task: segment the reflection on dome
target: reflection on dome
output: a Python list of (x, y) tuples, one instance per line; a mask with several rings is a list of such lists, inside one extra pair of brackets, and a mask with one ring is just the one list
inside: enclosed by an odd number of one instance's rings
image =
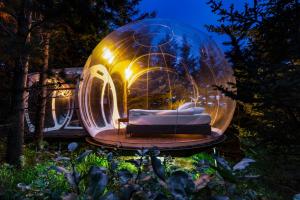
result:
[[(82, 121), (88, 132), (93, 136), (104, 131), (117, 128), (119, 119), (129, 117), (129, 123), (149, 125), (157, 123), (174, 123), (171, 125), (187, 125), (194, 120), (198, 123), (208, 123), (215, 132), (222, 134), (230, 124), (236, 103), (215, 89), (216, 85), (230, 88), (229, 82), (235, 81), (231, 67), (227, 62), (222, 51), (217, 46), (213, 40), (203, 33), (193, 28), (167, 20), (157, 19), (147, 19), (124, 26), (111, 33), (98, 44), (86, 63), (82, 75), (82, 80), (79, 87), (79, 104)], [(196, 113), (191, 113), (187, 105), (191, 105)], [(154, 118), (162, 120), (157, 122)], [(120, 125), (125, 128), (125, 123)]]

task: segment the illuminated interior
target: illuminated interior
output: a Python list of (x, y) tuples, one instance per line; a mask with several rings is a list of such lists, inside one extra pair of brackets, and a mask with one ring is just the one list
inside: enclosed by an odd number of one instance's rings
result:
[[(66, 84), (65, 81), (58, 77), (54, 77), (47, 80), (47, 91), (45, 113), (46, 113), (44, 122), (45, 124), (44, 132), (51, 132), (56, 131), (62, 129), (82, 129), (79, 121), (77, 112), (75, 108), (76, 106), (76, 94), (75, 85), (71, 84)], [(32, 133), (35, 131), (35, 127), (36, 111), (38, 100), (38, 89), (36, 84), (39, 80), (39, 73), (33, 73), (28, 75), (28, 85), (30, 89), (26, 96), (25, 107), (25, 120), (28, 126), (28, 131)]]
[[(92, 137), (106, 130), (117, 129), (119, 118), (129, 118), (129, 123), (140, 123), (149, 125), (157, 123), (179, 123), (180, 119), (185, 119), (180, 123), (188, 125), (195, 118), (197, 122), (209, 123), (212, 131), (222, 135), (230, 123), (235, 107), (235, 102), (217, 90), (215, 86), (221, 86), (231, 89), (231, 83), (235, 82), (232, 69), (226, 60), (223, 53), (212, 39), (200, 31), (188, 26), (161, 19), (147, 19), (124, 26), (111, 33), (98, 44), (88, 59), (84, 67), (78, 93), (80, 113), (83, 124)], [(192, 107), (202, 111), (199, 115), (194, 113), (187, 115), (187, 110), (182, 111), (186, 105), (193, 105)], [(127, 124), (121, 122), (121, 128), (125, 128)], [(162, 119), (158, 122), (154, 119)]]

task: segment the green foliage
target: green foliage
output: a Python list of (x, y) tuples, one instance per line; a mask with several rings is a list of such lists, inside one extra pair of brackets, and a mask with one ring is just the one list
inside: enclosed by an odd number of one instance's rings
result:
[[(233, 119), (232, 130), (240, 136), (243, 147), (246, 151), (258, 160), (257, 170), (264, 176), (264, 184), (274, 191), (267, 195), (270, 199), (288, 199), (299, 190), (299, 175), (298, 170), (300, 161), (294, 158), (299, 156), (299, 141), (300, 103), (300, 45), (299, 41), (300, 29), (299, 19), (300, 7), (299, 1), (292, 0), (264, 1), (255, 1), (247, 3), (242, 9), (232, 5), (228, 7), (220, 0), (211, 0), (207, 3), (219, 18), (219, 25), (207, 26), (210, 31), (228, 36), (228, 41), (224, 44), (230, 46), (227, 55), (232, 64), (236, 80), (235, 87), (236, 91), (232, 92), (221, 86), (217, 88), (238, 101), (236, 113)], [(265, 187), (257, 189), (264, 194)]]
[(48, 162), (46, 163), (40, 163), (35, 165), (27, 166), (22, 169), (17, 169), (14, 167), (7, 164), (0, 165), (0, 187), (5, 189), (4, 199), (8, 199), (21, 197), (25, 195), (28, 197), (35, 196), (41, 196), (58, 197), (64, 192), (69, 190), (69, 187), (66, 182), (63, 176), (52, 172), (48, 172), (48, 167), (53, 163)]
[(83, 162), (79, 163), (76, 167), (77, 171), (83, 174), (87, 174), (91, 166), (105, 167), (106, 169), (108, 166), (108, 162), (106, 158), (104, 157), (99, 156), (94, 153), (92, 153), (85, 158)]
[(134, 164), (124, 161), (120, 161), (117, 169), (119, 171), (126, 170), (133, 174), (137, 174), (138, 173), (138, 169)]
[(179, 158), (174, 158), (170, 164), (168, 165), (172, 165), (172, 170), (176, 170), (177, 169), (190, 171), (194, 169), (195, 168), (194, 163), (196, 162), (192, 159), (188, 158), (177, 157)]
[[(7, 161), (12, 164), (21, 165), (21, 152), (23, 151), (24, 131), (24, 112), (20, 112), (19, 106), (23, 110), (25, 98), (18, 98), (25, 92), (33, 93), (37, 102), (30, 111), (36, 115), (35, 118), (36, 132), (42, 132), (43, 127), (39, 128), (43, 119), (40, 111), (44, 104), (45, 97), (41, 97), (43, 89), (50, 84), (38, 83), (38, 87), (33, 87), (27, 88), (26, 83), (27, 73), (36, 72), (40, 72), (41, 76), (40, 81), (44, 81), (42, 77), (52, 75), (51, 68), (59, 68), (83, 66), (95, 46), (103, 37), (116, 28), (132, 21), (148, 17), (154, 17), (156, 13), (140, 13), (137, 6), (141, 0), (128, 1), (130, 0), (113, 1), (107, 0), (84, 1), (80, 0), (66, 1), (41, 1), (33, 0), (27, 1), (23, 1), (0, 1), (0, 75), (1, 79), (0, 84), (0, 92), (1, 98), (0, 111), (0, 123), (8, 124), (11, 137), (8, 137), (8, 154)], [(65, 73), (58, 73), (64, 78)], [(16, 117), (19, 113), (20, 117)], [(40, 140), (38, 144), (42, 144)]]
[[(251, 159), (245, 159), (233, 166), (230, 166), (227, 161), (222, 158), (214, 158), (207, 154), (197, 154), (189, 158), (176, 159), (178, 163), (189, 163), (191, 166), (187, 169), (185, 164), (173, 167), (168, 167), (175, 159), (158, 157), (160, 153), (157, 147), (149, 150), (145, 149), (138, 151), (136, 156), (129, 160), (119, 159), (113, 153), (100, 150), (96, 153), (92, 153), (88, 150), (77, 157), (61, 157), (57, 159), (59, 163), (65, 163), (64, 167), (58, 166), (50, 167), (60, 174), (64, 174), (71, 188), (74, 195), (86, 198), (105, 198), (138, 199), (198, 199), (202, 189), (211, 190), (212, 193), (235, 197), (241, 196), (245, 197), (252, 196), (256, 197), (258, 195), (254, 192), (248, 194), (240, 193), (234, 189), (236, 186), (245, 176), (242, 172), (250, 163), (255, 162)], [(68, 147), (71, 154), (75, 153), (78, 145), (72, 142)], [(232, 192), (228, 194), (227, 189), (230, 184)], [(217, 166), (213, 165), (216, 161), (220, 164)], [(208, 194), (207, 198), (212, 197)], [(99, 156), (100, 160), (95, 157)]]
[[(257, 183), (260, 178), (257, 174), (262, 172), (255, 167), (248, 165), (254, 162), (252, 159), (244, 159), (236, 164), (232, 164), (221, 157), (204, 153), (199, 153), (187, 158), (176, 158), (160, 156), (159, 150), (155, 148), (149, 150), (145, 149), (137, 152), (136, 156), (129, 157), (119, 156), (111, 152), (102, 150), (93, 151), (80, 149), (78, 144), (74, 144), (68, 146), (68, 151), (61, 154), (58, 152), (54, 159), (50, 153), (45, 155), (39, 164), (25, 165), (24, 169), (20, 170), (5, 164), (0, 166), (0, 188), (5, 188), (5, 199), (20, 198), (27, 198), (38, 199), (42, 197), (50, 199), (59, 199), (63, 197), (71, 196), (84, 199), (99, 197), (106, 199), (113, 197), (123, 199), (192, 199), (211, 199), (219, 197), (234, 199), (257, 199), (261, 197), (273, 197), (274, 195), (268, 194), (268, 188)], [(39, 154), (35, 155), (31, 151), (30, 156), (39, 159)]]
[(29, 148), (25, 148), (24, 152), (25, 162), (24, 164), (30, 166), (32, 166), (36, 161), (36, 157), (37, 155), (35, 151)]
[(33, 168), (26, 167), (23, 169), (17, 169), (14, 167), (7, 164), (4, 164), (0, 166), (0, 172), (1, 184), (3, 184), (3, 186), (7, 186), (8, 188), (12, 188), (18, 183), (20, 183), (18, 181), (22, 180), (22, 182), (26, 184), (30, 184), (39, 174), (41, 171), (43, 167), (42, 165), (37, 165)]
[(198, 153), (191, 156), (191, 157), (194, 161), (199, 162), (207, 162), (211, 164), (211, 166), (214, 162), (214, 158), (210, 155), (206, 153)]
[(298, 1), (290, 0), (268, 1), (253, 1), (253, 3), (246, 3), (243, 9), (236, 9), (233, 4), (228, 8), (224, 6), (224, 2), (219, 0), (210, 0), (208, 3), (214, 13), (219, 16), (219, 25), (208, 26), (209, 30), (228, 36), (229, 41), (225, 43), (231, 49), (226, 53), (233, 66), (236, 83), (234, 84), (236, 91), (231, 92), (226, 88), (219, 86), (217, 88), (238, 101), (238, 106), (239, 114), (234, 117), (234, 126), (242, 135), (252, 139), (254, 148), (257, 144), (265, 145), (269, 148), (275, 148), (295, 144), (295, 141), (299, 141), (299, 130), (300, 114), (299, 109), (300, 96), (298, 91), (300, 91), (300, 83), (299, 79), (300, 73), (300, 45), (298, 41), (300, 32), (299, 26), (299, 19), (300, 5)]

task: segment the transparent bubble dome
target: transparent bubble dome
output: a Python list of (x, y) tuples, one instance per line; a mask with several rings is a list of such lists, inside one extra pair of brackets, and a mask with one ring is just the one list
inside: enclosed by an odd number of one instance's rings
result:
[[(47, 79), (48, 88), (47, 92), (47, 96), (45, 108), (44, 130), (44, 132), (49, 132), (58, 130), (64, 127), (67, 128), (74, 111), (73, 110), (74, 104), (73, 94), (72, 90), (67, 88), (71, 88), (71, 85), (65, 83), (62, 78), (56, 77), (51, 78)], [(35, 130), (36, 115), (39, 98), (34, 88), (37, 87), (40, 75), (39, 73), (33, 73), (28, 75), (28, 85), (33, 88), (27, 93), (25, 100), (25, 107), (28, 109), (25, 109), (25, 119), (28, 126), (28, 130), (33, 133)]]
[[(134, 109), (155, 110), (176, 110), (182, 105), (188, 102), (194, 102), (195, 106), (204, 108), (204, 112), (210, 116), (210, 124), (213, 131), (223, 135), (232, 118), (235, 107), (235, 102), (214, 88), (216, 85), (230, 88), (230, 82), (235, 82), (232, 69), (226, 60), (223, 53), (209, 36), (194, 28), (168, 20), (160, 19), (147, 19), (120, 27), (102, 40), (96, 47), (86, 62), (82, 75), (82, 80), (79, 86), (79, 105), (82, 122), (89, 133), (93, 136), (106, 130), (118, 128), (118, 118), (126, 118), (130, 110)], [(125, 123), (120, 125), (124, 127)]]

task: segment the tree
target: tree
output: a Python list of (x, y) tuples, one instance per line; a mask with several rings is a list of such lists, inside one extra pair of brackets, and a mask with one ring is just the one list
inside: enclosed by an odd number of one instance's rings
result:
[(29, 68), (30, 50), (31, 40), (32, 18), (32, 13), (30, 9), (32, 5), (31, 1), (17, 1), (12, 8), (8, 6), (3, 2), (1, 2), (1, 9), (0, 11), (1, 15), (6, 15), (10, 20), (4, 22), (10, 22), (8, 27), (2, 26), (0, 27), (5, 31), (4, 35), (13, 37), (11, 41), (15, 41), (12, 43), (16, 53), (12, 55), (14, 66), (14, 79), (12, 88), (13, 100), (11, 109), (13, 114), (10, 119), (12, 126), (10, 132), (8, 136), (8, 141), (7, 152), (9, 156), (7, 158), (9, 163), (13, 164), (20, 165), (21, 161), (21, 156), (23, 151), (24, 135), (24, 124), (25, 94), (28, 70)]
[(218, 14), (220, 25), (214, 26), (207, 26), (209, 30), (229, 36), (229, 42), (224, 43), (231, 47), (227, 55), (233, 66), (236, 82), (235, 87), (238, 92), (231, 92), (220, 85), (218, 88), (239, 102), (240, 114), (235, 120), (240, 122), (235, 124), (239, 130), (245, 129), (251, 131), (255, 144), (274, 144), (277, 146), (285, 146), (293, 144), (299, 140), (300, 103), (300, 46), (299, 42), (300, 30), (300, 23), (299, 18), (300, 8), (297, 0), (283, 0), (259, 1), (255, 0), (250, 4), (245, 4), (244, 10), (236, 10), (232, 4), (228, 10), (221, 1), (217, 0), (210, 0), (208, 3), (214, 13)]
[[(44, 0), (34, 1), (24, 0), (12, 1), (0, 0), (0, 28), (1, 54), (0, 60), (7, 66), (11, 67), (13, 76), (11, 97), (13, 101), (11, 105), (9, 121), (13, 124), (11, 131), (8, 137), (7, 154), (8, 163), (13, 164), (20, 165), (24, 141), (24, 114), (26, 94), (29, 89), (26, 84), (28, 71), (38, 69), (41, 73), (40, 87), (41, 91), (40, 105), (38, 107), (37, 120), (38, 124), (37, 128), (38, 140), (42, 139), (43, 122), (45, 99), (45, 84), (47, 69), (58, 64), (60, 68), (74, 66), (83, 66), (84, 62), (97, 42), (109, 32), (113, 29), (136, 18), (151, 16), (147, 13), (137, 17), (138, 11), (136, 6), (141, 0), (103, 1), (94, 0), (92, 1), (83, 1), (79, 0), (71, 1), (58, 1)], [(44, 46), (43, 51), (37, 51), (41, 49), (40, 38), (41, 35), (45, 36), (42, 46)], [(52, 39), (49, 34), (54, 33)], [(29, 62), (33, 67), (29, 69)], [(54, 45), (49, 46), (49, 42)], [(62, 42), (57, 39), (60, 38)]]
[(43, 148), (43, 143), (42, 145), (43, 139), (43, 133), (45, 121), (45, 114), (47, 99), (47, 76), (49, 65), (49, 50), (51, 33), (49, 31), (45, 31), (42, 36), (44, 41), (43, 48), (43, 54), (44, 58), (43, 65), (40, 72), (40, 76), (38, 84), (39, 84), (38, 101), (36, 113), (35, 131), (34, 133), (35, 135), (38, 148), (41, 149)]
[[(71, 2), (65, 1), (57, 3), (51, 1), (46, 0), (40, 1), (36, 8), (36, 9), (40, 16), (41, 25), (44, 48), (43, 47), (44, 63), (41, 69), (39, 85), (40, 90), (39, 101), (37, 108), (35, 136), (38, 144), (42, 144), (44, 124), (45, 110), (47, 94), (46, 87), (49, 60), (49, 45), (51, 33), (55, 36), (51, 52), (58, 52), (54, 49), (65, 49), (66, 51), (73, 50), (69, 57), (69, 60), (75, 61), (76, 66), (83, 66), (86, 59), (88, 57), (94, 46), (95, 41), (99, 40), (102, 38), (115, 27), (131, 22), (136, 15), (139, 13), (136, 6), (140, 1), (120, 1), (116, 2), (108, 1), (104, 4), (99, 1), (75, 1)], [(64, 36), (66, 32), (71, 33), (71, 37), (67, 41), (63, 41), (63, 46), (56, 42), (55, 39)], [(155, 15), (153, 14), (145, 13), (137, 18), (138, 19)], [(56, 60), (60, 57), (55, 54), (50, 61)], [(66, 63), (61, 63), (60, 68), (66, 65)], [(105, 16), (106, 16), (105, 21), (99, 20)], [(58, 55), (62, 55), (59, 50)], [(64, 55), (64, 60), (66, 55)]]
[[(80, 67), (84, 66), (86, 60), (97, 43), (98, 43), (108, 34), (120, 26), (121, 26), (133, 21), (145, 18), (154, 17), (155, 13), (139, 13), (137, 6), (141, 0), (122, 0), (118, 1), (114, 0), (107, 0), (103, 1), (97, 0), (89, 1), (76, 0), (72, 1), (63, 1), (55, 13), (51, 14), (57, 17), (57, 13), (61, 13), (58, 17), (56, 24), (62, 24), (61, 29), (66, 29), (53, 36), (53, 40), (58, 41), (52, 44), (49, 51), (53, 51), (50, 56), (50, 61), (54, 66), (65, 67)], [(60, 48), (60, 52), (56, 50)]]

